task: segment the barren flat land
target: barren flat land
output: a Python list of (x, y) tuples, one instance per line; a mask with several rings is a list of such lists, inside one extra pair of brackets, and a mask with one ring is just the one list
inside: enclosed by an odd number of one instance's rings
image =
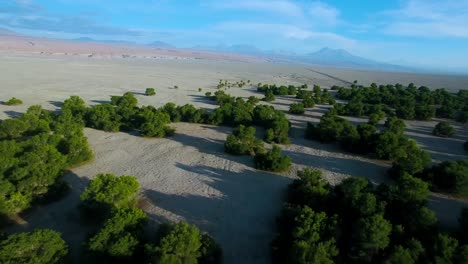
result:
[[(298, 170), (306, 166), (321, 169), (328, 180), (334, 184), (349, 176), (362, 176), (375, 183), (388, 182), (386, 173), (390, 163), (344, 153), (336, 145), (326, 145), (304, 139), (304, 132), (307, 122), (317, 123), (329, 106), (318, 105), (301, 116), (287, 115), (293, 126), (290, 136), (293, 143), (281, 147), (293, 160), (293, 169), (287, 173), (277, 174), (254, 170), (251, 157), (224, 154), (223, 145), (232, 128), (195, 124), (175, 123), (176, 132), (174, 136), (166, 139), (148, 139), (125, 133), (108, 133), (87, 128), (85, 132), (95, 156), (94, 160), (67, 173), (65, 179), (72, 187), (72, 193), (65, 198), (42, 208), (33, 209), (24, 216), (24, 224), (12, 227), (8, 232), (48, 227), (60, 231), (70, 246), (72, 256), (78, 256), (80, 246), (89, 231), (80, 225), (77, 207), (80, 193), (97, 173), (110, 173), (121, 175), (133, 175), (138, 177), (142, 189), (140, 205), (149, 215), (154, 225), (169, 221), (186, 220), (212, 235), (223, 246), (225, 263), (269, 263), (270, 242), (274, 236), (275, 217), (279, 214), (284, 192)], [(252, 84), (263, 83), (283, 85), (316, 84), (326, 88), (335, 85), (344, 86), (355, 80), (365, 85), (375, 82), (380, 84), (395, 83), (424, 85), (434, 89), (444, 87), (453, 91), (468, 88), (468, 77), (460, 76), (375, 72), (324, 68), (302, 65), (271, 63), (262, 60), (213, 58), (197, 59), (155, 58), (149, 55), (124, 58), (120, 56), (75, 56), (63, 53), (52, 55), (36, 53), (6, 52), (0, 54), (0, 102), (16, 96), (25, 103), (18, 106), (0, 105), (0, 119), (17, 116), (33, 104), (41, 104), (45, 109), (56, 110), (70, 95), (78, 95), (91, 105), (109, 101), (111, 95), (120, 95), (126, 92), (134, 92), (141, 105), (161, 106), (171, 101), (179, 105), (190, 103), (210, 110), (217, 107), (203, 95), (207, 92), (214, 92), (219, 79), (231, 81), (250, 80)], [(435, 162), (468, 158), (461, 144), (468, 140), (468, 128), (452, 123), (458, 132), (454, 138), (441, 138), (432, 136), (431, 131), (438, 120), (427, 122), (412, 121), (407, 123), (406, 134), (417, 141), (423, 149), (428, 150)], [(459, 211), (467, 202), (435, 193), (430, 199), (430, 208), (434, 210), (443, 226), (450, 228), (456, 225)], [(256, 92), (256, 87), (248, 85), (242, 88), (229, 88), (226, 93), (236, 96), (264, 96)], [(271, 104), (278, 109), (287, 111), (289, 104), (297, 100), (291, 97), (280, 97)], [(146, 87), (155, 87), (156, 96), (148, 97), (143, 94)], [(349, 118), (356, 123), (364, 120)]]

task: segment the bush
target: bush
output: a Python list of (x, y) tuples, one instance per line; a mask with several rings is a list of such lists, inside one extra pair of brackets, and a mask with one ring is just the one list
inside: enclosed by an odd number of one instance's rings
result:
[(265, 94), (265, 97), (262, 99), (267, 102), (271, 102), (275, 100), (275, 95), (273, 94), (274, 93), (268, 90)]
[(128, 261), (134, 255), (136, 250), (140, 243), (142, 233), (144, 225), (147, 221), (147, 215), (140, 209), (132, 209), (118, 209), (112, 217), (106, 220), (102, 228), (94, 235), (90, 238), (86, 246), (87, 250), (96, 258), (103, 260), (113, 260), (117, 261), (127, 257)]
[(305, 112), (304, 105), (305, 104), (299, 103), (294, 103), (290, 105), (290, 107), (289, 112), (293, 114), (303, 114)]
[(259, 100), (258, 98), (254, 96), (250, 96), (247, 101), (248, 103), (254, 105), (260, 102), (260, 98)]
[(231, 154), (238, 155), (248, 154), (253, 156), (257, 153), (262, 153), (264, 150), (263, 143), (254, 136), (256, 131), (254, 127), (246, 127), (241, 125), (233, 130), (233, 134), (228, 136), (226, 141), (224, 145), (224, 148), (226, 152)]
[(210, 97), (212, 96), (212, 93), (211, 92), (207, 92), (206, 91), (205, 96)]
[(86, 211), (97, 214), (98, 215), (107, 216), (112, 209), (131, 208), (135, 206), (138, 192), (139, 190), (139, 184), (136, 178), (132, 176), (122, 176), (118, 177), (113, 174), (98, 174), (89, 184), (80, 197), (83, 206)]
[(85, 118), (87, 126), (93, 128), (110, 132), (116, 132), (120, 130), (121, 122), (121, 118), (116, 112), (116, 108), (109, 104), (101, 104), (91, 108), (87, 113)]
[(155, 110), (151, 108), (147, 107), (142, 109), (138, 115), (141, 121), (140, 129), (143, 136), (152, 137), (162, 137), (171, 136), (175, 130), (167, 125), (171, 120), (169, 114), (159, 110)]
[(14, 97), (12, 97), (12, 98), (5, 102), (3, 103), (6, 105), (12, 106), (17, 105), (21, 105), (23, 103), (22, 100), (18, 99)]
[(153, 88), (146, 88), (145, 93), (146, 96), (152, 96), (156, 95), (155, 89)]
[(302, 104), (303, 104), (305, 108), (313, 108), (315, 106), (315, 102), (314, 98), (313, 98), (310, 96), (304, 98)]
[(420, 177), (432, 183), (433, 187), (437, 190), (453, 193), (461, 196), (468, 197), (468, 160), (459, 160), (457, 161), (446, 161), (434, 166), (422, 173)]
[(455, 133), (455, 129), (447, 122), (439, 122), (435, 127), (433, 130), (432, 134), (441, 137), (450, 137), (454, 135)]
[(19, 233), (11, 235), (0, 241), (0, 263), (11, 264), (15, 263), (34, 264), (56, 264), (65, 263), (65, 259), (68, 254), (68, 247), (58, 232), (46, 229), (38, 229), (29, 233)]
[(256, 155), (254, 161), (255, 161), (255, 165), (257, 169), (276, 172), (280, 172), (285, 171), (289, 169), (291, 165), (291, 158), (288, 156), (281, 156), (281, 148), (275, 145), (274, 144), (273, 149), (265, 153), (260, 153)]
[(220, 263), (222, 257), (222, 253), (220, 248), (209, 236), (201, 234), (197, 227), (183, 222), (166, 227), (167, 230), (163, 230), (158, 242), (154, 245), (148, 244), (145, 249), (151, 263)]

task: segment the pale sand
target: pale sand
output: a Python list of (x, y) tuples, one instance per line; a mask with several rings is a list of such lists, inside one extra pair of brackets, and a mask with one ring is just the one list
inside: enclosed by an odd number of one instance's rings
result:
[[(77, 207), (79, 194), (85, 187), (89, 179), (102, 172), (138, 176), (142, 191), (140, 206), (148, 212), (153, 224), (167, 221), (187, 220), (209, 233), (223, 246), (226, 263), (268, 263), (270, 254), (269, 244), (274, 235), (274, 221), (280, 210), (284, 192), (298, 170), (306, 166), (319, 168), (333, 185), (350, 175), (365, 177), (375, 183), (388, 181), (385, 174), (390, 165), (384, 162), (344, 153), (335, 145), (324, 145), (302, 138), (306, 122), (317, 122), (329, 106), (319, 105), (300, 116), (287, 115), (293, 124), (291, 132), (292, 144), (282, 147), (285, 153), (292, 157), (294, 165), (290, 172), (281, 175), (254, 170), (252, 158), (247, 156), (236, 157), (223, 153), (223, 143), (231, 128), (182, 123), (173, 124), (177, 132), (173, 137), (166, 139), (147, 139), (124, 133), (107, 133), (86, 128), (86, 134), (96, 157), (94, 161), (75, 169), (65, 177), (73, 189), (72, 194), (60, 201), (32, 211), (25, 218), (29, 224), (13, 227), (9, 232), (45, 227), (58, 229), (70, 244), (73, 257), (78, 256), (80, 244), (89, 230), (80, 224)], [(7, 56), (0, 59), (1, 101), (14, 96), (24, 100), (24, 105), (12, 107), (0, 105), (0, 118), (17, 115), (33, 104), (40, 104), (49, 109), (57, 109), (62, 101), (72, 95), (80, 95), (90, 104), (108, 101), (110, 95), (119, 95), (128, 91), (134, 92), (142, 105), (160, 106), (168, 102), (179, 104), (192, 103), (199, 107), (211, 109), (217, 106), (203, 97), (206, 91), (214, 92), (218, 79), (227, 79), (231, 81), (250, 80), (255, 84), (259, 82), (281, 84), (319, 84), (325, 86), (336, 85), (337, 81), (299, 66), (202, 60), (190, 61), (132, 59), (100, 59), (48, 57), (27, 57)], [(466, 128), (458, 126), (458, 136), (450, 139), (436, 138), (429, 134), (436, 122), (408, 122), (407, 133), (430, 151), (435, 160), (468, 158), (461, 145), (467, 138), (468, 133)], [(430, 207), (435, 209), (442, 225), (455, 227), (459, 209), (467, 203), (438, 195), (432, 195)], [(258, 95), (253, 87), (229, 88), (228, 93), (238, 96)], [(292, 98), (280, 98), (272, 104), (278, 109), (287, 110), (290, 103), (297, 100)], [(141, 94), (147, 86), (156, 88), (157, 96), (147, 97)], [(350, 118), (351, 122), (363, 120)], [(172, 89), (177, 84), (180, 89)]]

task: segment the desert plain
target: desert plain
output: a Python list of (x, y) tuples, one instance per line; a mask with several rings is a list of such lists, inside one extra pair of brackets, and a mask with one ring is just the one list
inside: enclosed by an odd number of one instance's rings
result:
[[(250, 156), (232, 156), (223, 152), (223, 144), (231, 128), (198, 124), (176, 123), (171, 125), (177, 130), (174, 136), (163, 139), (151, 139), (139, 137), (130, 133), (108, 133), (87, 128), (85, 132), (95, 156), (93, 161), (69, 171), (64, 177), (72, 188), (71, 193), (61, 200), (40, 208), (34, 208), (23, 215), (23, 223), (9, 228), (7, 232), (25, 231), (37, 228), (51, 228), (59, 231), (69, 244), (72, 256), (79, 256), (80, 247), (89, 232), (80, 222), (78, 208), (79, 196), (89, 181), (99, 173), (111, 173), (137, 176), (141, 186), (140, 207), (148, 213), (153, 227), (168, 221), (186, 220), (213, 236), (223, 247), (225, 263), (269, 263), (270, 243), (274, 236), (275, 217), (279, 215), (286, 187), (295, 177), (297, 171), (306, 166), (320, 169), (331, 183), (335, 184), (350, 176), (364, 177), (377, 184), (390, 181), (386, 173), (391, 164), (387, 162), (346, 153), (333, 144), (324, 144), (304, 139), (304, 132), (307, 122), (317, 123), (329, 106), (317, 105), (302, 115), (287, 115), (293, 126), (290, 132), (291, 144), (281, 146), (283, 153), (292, 157), (293, 167), (289, 172), (280, 174), (255, 170)], [(34, 50), (17, 50), (13, 52), (5, 48), (0, 55), (0, 102), (13, 97), (20, 98), (24, 103), (18, 106), (0, 105), (0, 119), (18, 116), (30, 106), (38, 104), (49, 110), (58, 110), (65, 99), (72, 95), (79, 95), (90, 105), (109, 102), (111, 96), (133, 91), (141, 105), (161, 106), (169, 102), (181, 105), (188, 103), (209, 110), (217, 106), (205, 97), (205, 92), (214, 92), (219, 79), (231, 81), (250, 80), (252, 85), (229, 88), (226, 92), (235, 96), (264, 96), (256, 92), (256, 83), (284, 85), (316, 84), (326, 88), (336, 85), (345, 86), (354, 81), (366, 85), (375, 82), (380, 84), (395, 83), (423, 85), (436, 89), (444, 87), (452, 91), (468, 88), (468, 76), (376, 72), (319, 67), (232, 56), (205, 56), (193, 57), (189, 51), (178, 55), (142, 55), (127, 57), (89, 52), (94, 56), (75, 55), (71, 52), (41, 52)], [(431, 154), (434, 162), (468, 158), (462, 147), (463, 142), (468, 141), (468, 127), (452, 122), (458, 133), (453, 138), (439, 138), (430, 134), (437, 121), (433, 121), (407, 121), (406, 134)], [(431, 194), (429, 207), (435, 211), (442, 226), (449, 229), (457, 225), (457, 216), (462, 206), (468, 206), (468, 202), (441, 194)], [(295, 97), (277, 97), (271, 105), (286, 112)], [(156, 88), (156, 96), (144, 96), (144, 90), (148, 87)], [(366, 122), (360, 119), (349, 118), (352, 122)]]

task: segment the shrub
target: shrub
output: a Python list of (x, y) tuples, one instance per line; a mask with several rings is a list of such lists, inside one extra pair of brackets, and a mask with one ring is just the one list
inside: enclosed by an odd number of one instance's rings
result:
[(135, 251), (139, 245), (144, 225), (147, 221), (147, 215), (140, 209), (132, 208), (130, 209), (118, 209), (110, 219), (106, 220), (102, 228), (93, 236), (89, 240), (86, 246), (88, 251), (93, 255), (98, 258), (113, 260), (117, 261), (120, 259), (125, 258), (130, 259), (134, 255)]
[(77, 96), (71, 96), (70, 98), (65, 100), (64, 103), (61, 108), (62, 108), (63, 113), (65, 111), (70, 111), (73, 116), (78, 118), (81, 120), (83, 120), (88, 110), (85, 103), (83, 99)]
[(457, 161), (446, 161), (434, 166), (423, 173), (421, 175), (425, 180), (430, 181), (435, 189), (439, 190), (453, 193), (461, 196), (468, 197), (468, 160), (459, 160)]
[(304, 98), (302, 104), (303, 104), (305, 108), (313, 108), (315, 105), (315, 100), (310, 96)]
[(289, 112), (293, 114), (303, 114), (305, 112), (304, 105), (305, 104), (299, 103), (294, 103), (290, 105), (290, 107)]
[(455, 129), (447, 122), (439, 122), (434, 128), (432, 133), (437, 136), (442, 137), (449, 137), (454, 135), (455, 133)]
[(226, 152), (231, 154), (238, 155), (248, 154), (253, 156), (257, 153), (264, 152), (263, 143), (254, 136), (256, 131), (254, 127), (246, 127), (241, 125), (233, 130), (233, 134), (228, 136), (226, 141), (224, 145), (224, 148)]
[(146, 96), (152, 96), (156, 95), (155, 89), (153, 88), (146, 88), (145, 93)]
[(265, 97), (262, 99), (267, 102), (271, 102), (275, 100), (275, 95), (273, 94), (274, 93), (268, 90), (265, 94)]
[(6, 105), (12, 106), (17, 105), (21, 105), (23, 103), (22, 100), (18, 99), (19, 98), (12, 97), (12, 98), (5, 102), (3, 103)]
[(255, 161), (255, 165), (257, 169), (276, 172), (280, 172), (285, 171), (289, 169), (291, 165), (291, 158), (288, 156), (281, 156), (281, 148), (275, 145), (274, 145), (272, 149), (265, 153), (260, 153), (256, 155), (254, 161)]
[(96, 213), (105, 216), (113, 209), (128, 208), (134, 207), (136, 204), (136, 200), (139, 189), (139, 184), (136, 178), (132, 176), (122, 176), (118, 177), (113, 174), (98, 174), (88, 185), (88, 186), (81, 195), (80, 198), (83, 204), (84, 209), (92, 213)]
[(205, 96), (210, 97), (212, 96), (212, 93), (211, 92), (207, 92), (206, 91)]
[(116, 112), (116, 108), (109, 104), (101, 104), (91, 108), (87, 113), (85, 118), (87, 126), (93, 128), (110, 132), (115, 132), (120, 130), (121, 122), (120, 124), (121, 118)]
[(196, 226), (181, 222), (180, 223), (171, 225), (166, 228), (156, 244), (157, 245), (147, 245), (146, 250), (152, 262), (159, 263), (204, 263), (199, 260), (215, 260), (212, 263), (218, 263), (216, 260), (220, 261), (221, 255), (220, 248), (215, 244), (213, 240), (208, 238), (201, 234)]
[(171, 120), (169, 114), (163, 112), (158, 110), (154, 110), (149, 108), (143, 108), (139, 114), (141, 120), (141, 124), (140, 128), (142, 136), (153, 137), (164, 137), (173, 135), (175, 130), (167, 125)]
[(260, 98), (259, 100), (258, 98), (254, 96), (250, 96), (247, 101), (248, 103), (254, 105), (260, 102)]
[(0, 241), (0, 263), (11, 264), (15, 263), (34, 264), (56, 264), (65, 263), (65, 258), (68, 254), (68, 247), (58, 232), (46, 229), (38, 229), (29, 233), (19, 233), (11, 235)]

